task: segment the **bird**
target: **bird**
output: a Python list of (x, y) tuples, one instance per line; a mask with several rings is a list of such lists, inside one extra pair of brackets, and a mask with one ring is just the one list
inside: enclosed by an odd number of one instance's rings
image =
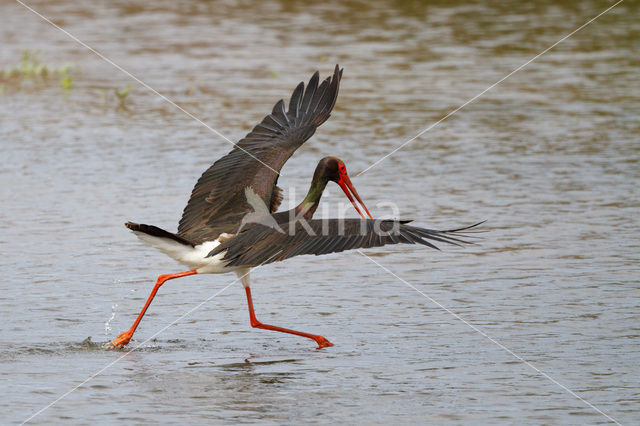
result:
[[(256, 318), (250, 287), (250, 272), (252, 268), (306, 254), (320, 255), (358, 248), (367, 248), (399, 243), (420, 244), (437, 249), (429, 240), (459, 245), (468, 243), (465, 232), (480, 224), (440, 231), (411, 226), (407, 220), (373, 219), (350, 179), (344, 161), (334, 156), (323, 157), (316, 166), (308, 193), (299, 205), (288, 211), (276, 212), (283, 199), (282, 191), (277, 185), (280, 169), (299, 147), (306, 142), (329, 117), (336, 102), (343, 71), (337, 64), (332, 75), (320, 83), (319, 72), (315, 72), (307, 84), (299, 83), (291, 95), (287, 109), (283, 99), (277, 102), (270, 113), (226, 154), (204, 172), (193, 189), (175, 233), (150, 225), (126, 222), (125, 226), (145, 243), (163, 252), (191, 269), (182, 272), (159, 275), (149, 297), (130, 329), (122, 333), (107, 346), (120, 349), (128, 344), (159, 288), (168, 280), (198, 274), (235, 272), (246, 292), (251, 327), (297, 335), (314, 340), (319, 349), (334, 346), (326, 337), (262, 323)], [(338, 184), (359, 214), (361, 219), (312, 219), (329, 180)]]

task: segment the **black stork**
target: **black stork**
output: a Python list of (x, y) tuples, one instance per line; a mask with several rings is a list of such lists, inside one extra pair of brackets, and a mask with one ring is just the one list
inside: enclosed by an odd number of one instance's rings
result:
[[(246, 291), (251, 327), (293, 334), (313, 339), (321, 349), (332, 345), (325, 337), (261, 323), (255, 316), (250, 288), (249, 272), (251, 268), (305, 254), (320, 255), (358, 248), (378, 247), (386, 244), (417, 243), (436, 248), (429, 240), (455, 244), (467, 243), (461, 237), (461, 232), (475, 226), (443, 231), (431, 230), (407, 225), (408, 221), (374, 220), (350, 180), (343, 161), (335, 157), (325, 157), (317, 164), (308, 194), (300, 204), (290, 211), (275, 213), (282, 200), (282, 191), (276, 186), (280, 169), (295, 151), (314, 134), (316, 128), (328, 119), (337, 99), (342, 70), (336, 65), (334, 74), (319, 84), (319, 73), (315, 72), (306, 87), (302, 81), (293, 92), (287, 111), (282, 99), (275, 105), (271, 114), (267, 116), (225, 156), (214, 163), (200, 178), (194, 188), (175, 234), (154, 226), (127, 222), (126, 224), (141, 240), (193, 269), (159, 276), (149, 298), (130, 329), (120, 335), (109, 344), (114, 348), (124, 347), (128, 343), (159, 288), (168, 280), (195, 274), (236, 272)], [(363, 219), (312, 219), (328, 181), (335, 181), (342, 189)], [(370, 219), (365, 218), (353, 197), (360, 203)]]

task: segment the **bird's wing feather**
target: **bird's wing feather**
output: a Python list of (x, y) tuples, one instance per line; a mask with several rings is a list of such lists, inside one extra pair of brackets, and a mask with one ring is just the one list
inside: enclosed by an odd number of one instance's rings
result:
[(316, 128), (328, 119), (337, 99), (342, 71), (337, 65), (333, 75), (319, 84), (319, 75), (317, 71), (306, 86), (301, 81), (290, 98), (288, 112), (282, 99), (276, 104), (271, 113), (247, 135), (235, 145), (233, 150), (218, 160), (200, 177), (193, 190), (178, 227), (178, 235), (187, 238), (191, 241), (200, 242), (206, 239), (214, 238), (222, 232), (232, 233), (236, 231), (244, 214), (251, 211), (245, 196), (244, 189), (249, 186), (263, 201), (266, 206), (275, 206), (278, 202), (278, 193), (274, 189), (282, 166), (299, 147), (314, 134)]
[(277, 186), (274, 186), (273, 193), (271, 200), (270, 211), (272, 213), (276, 212), (283, 200), (283, 192), (281, 188)]
[(209, 256), (225, 252), (224, 260), (229, 261), (228, 266), (242, 266), (251, 267), (287, 259), (295, 256), (309, 254), (320, 255), (360, 248), (377, 247), (390, 244), (419, 244), (438, 249), (431, 241), (458, 245), (471, 243), (466, 239), (472, 237), (464, 232), (480, 224), (475, 224), (464, 228), (440, 231), (407, 225), (408, 221), (347, 219), (332, 219), (328, 220), (308, 220), (308, 229), (299, 222), (295, 224), (295, 233), (289, 232), (288, 224), (283, 225), (284, 234), (275, 229), (260, 225), (256, 225), (241, 232), (232, 239), (214, 249)]

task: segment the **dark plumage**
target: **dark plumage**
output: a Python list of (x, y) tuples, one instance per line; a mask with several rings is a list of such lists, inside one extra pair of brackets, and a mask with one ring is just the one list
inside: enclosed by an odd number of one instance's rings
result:
[(337, 99), (342, 70), (336, 65), (332, 78), (327, 78), (319, 85), (319, 72), (314, 74), (306, 87), (302, 81), (296, 88), (290, 98), (288, 112), (282, 99), (276, 103), (271, 113), (246, 136), (236, 144), (233, 150), (213, 164), (199, 179), (192, 192), (191, 196), (180, 221), (177, 235), (195, 244), (210, 240), (214, 240), (222, 233), (235, 233), (244, 215), (253, 211), (247, 202), (244, 191), (246, 187), (251, 187), (262, 200), (266, 206), (277, 207), (280, 194), (274, 190), (281, 168), (296, 150), (313, 135), (317, 127), (328, 119)]
[(129, 229), (136, 232), (141, 232), (154, 237), (165, 238), (172, 240), (184, 245), (193, 246), (191, 242), (184, 239), (175, 234), (162, 229), (152, 225), (138, 224), (130, 222), (126, 222), (125, 226)]
[(278, 215), (281, 232), (276, 228), (255, 224), (242, 230), (237, 236), (223, 243), (210, 252), (209, 257), (226, 251), (223, 260), (229, 262), (228, 267), (251, 267), (284, 260), (296, 256), (309, 254), (318, 255), (341, 252), (347, 250), (362, 248), (378, 247), (390, 244), (421, 244), (435, 249), (439, 248), (427, 240), (457, 245), (469, 244), (468, 237), (464, 232), (479, 225), (480, 223), (457, 229), (440, 231), (407, 225), (410, 221), (355, 219), (327, 219), (287, 222), (283, 221), (283, 215)]

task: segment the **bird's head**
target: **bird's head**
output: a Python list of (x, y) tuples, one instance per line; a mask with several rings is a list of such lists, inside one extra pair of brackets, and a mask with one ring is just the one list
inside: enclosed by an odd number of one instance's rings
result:
[(340, 158), (329, 156), (320, 160), (314, 174), (314, 178), (316, 177), (330, 181), (332, 181), (339, 185), (354, 207), (363, 218), (365, 217), (354, 201), (354, 197), (359, 202), (366, 212), (368, 216), (372, 219), (372, 217), (353, 185), (347, 173), (345, 164)]

